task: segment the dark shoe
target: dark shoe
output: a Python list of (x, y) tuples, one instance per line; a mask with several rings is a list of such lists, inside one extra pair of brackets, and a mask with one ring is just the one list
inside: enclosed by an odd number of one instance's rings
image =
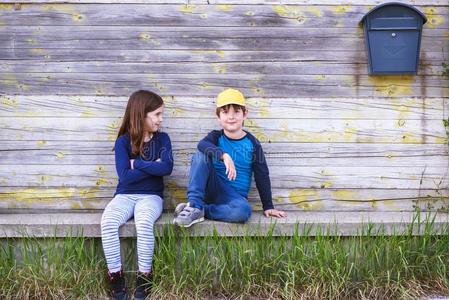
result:
[(111, 295), (113, 300), (128, 300), (127, 290), (125, 277), (123, 271), (123, 270), (120, 271), (112, 273), (108, 272), (108, 278), (110, 283), (111, 289)]
[(152, 286), (152, 272), (146, 273), (137, 272), (136, 283), (136, 288), (134, 292), (134, 300), (143, 300), (145, 299), (150, 295)]

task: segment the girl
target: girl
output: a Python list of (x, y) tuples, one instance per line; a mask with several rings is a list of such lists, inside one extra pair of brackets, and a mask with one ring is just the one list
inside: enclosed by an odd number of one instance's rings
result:
[(134, 299), (145, 299), (150, 292), (152, 277), (152, 258), (154, 250), (154, 240), (153, 227), (155, 222), (162, 213), (163, 203), (163, 176), (171, 174), (173, 167), (173, 160), (171, 142), (168, 135), (158, 131), (161, 125), (164, 105), (162, 98), (158, 95), (149, 91), (140, 90), (130, 96), (114, 148), (116, 168), (119, 179), (116, 191), (113, 199), (106, 207), (102, 216), (101, 226), (102, 234), (102, 242), (108, 268), (108, 276), (111, 286), (112, 299), (128, 299), (126, 284), (121, 261), (119, 234), (118, 228), (134, 216), (137, 236), (138, 269)]

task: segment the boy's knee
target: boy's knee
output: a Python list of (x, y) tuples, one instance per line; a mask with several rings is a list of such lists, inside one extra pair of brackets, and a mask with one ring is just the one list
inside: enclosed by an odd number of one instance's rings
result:
[(243, 223), (244, 222), (248, 221), (251, 216), (252, 212), (252, 208), (250, 204), (246, 202), (242, 207), (242, 213), (244, 217)]
[(244, 223), (248, 221), (251, 215), (252, 211), (252, 209), (250, 205), (245, 200), (245, 202), (238, 206), (234, 208), (233, 209), (230, 217), (232, 218), (234, 222)]

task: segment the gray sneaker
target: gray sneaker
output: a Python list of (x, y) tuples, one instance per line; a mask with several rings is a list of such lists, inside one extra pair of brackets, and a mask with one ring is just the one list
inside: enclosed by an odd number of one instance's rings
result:
[(175, 218), (183, 211), (185, 207), (189, 206), (189, 205), (188, 201), (187, 203), (179, 203), (176, 207), (174, 211), (174, 216)]
[(189, 227), (194, 224), (197, 223), (204, 221), (204, 210), (203, 210), (185, 205), (184, 207), (175, 218), (174, 217), (173, 223), (181, 227)]

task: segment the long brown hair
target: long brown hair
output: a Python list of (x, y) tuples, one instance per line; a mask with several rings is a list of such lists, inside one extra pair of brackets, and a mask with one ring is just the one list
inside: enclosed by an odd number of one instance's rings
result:
[(143, 149), (144, 147), (144, 140), (145, 120), (148, 112), (152, 112), (160, 107), (164, 104), (163, 99), (158, 95), (150, 91), (144, 90), (140, 90), (133, 93), (129, 98), (128, 102), (120, 129), (118, 133), (117, 138), (124, 134), (128, 135), (131, 141), (132, 154), (135, 155), (144, 153)]

